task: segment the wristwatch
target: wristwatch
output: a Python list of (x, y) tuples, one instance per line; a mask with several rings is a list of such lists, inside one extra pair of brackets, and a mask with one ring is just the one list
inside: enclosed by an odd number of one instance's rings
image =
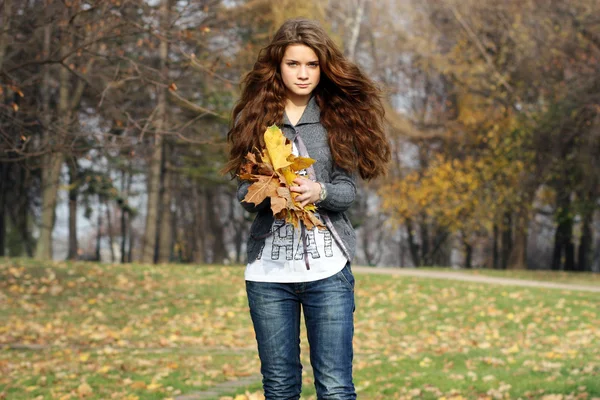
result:
[(321, 189), (318, 202), (321, 202), (326, 199), (327, 195), (327, 191), (326, 187), (322, 182), (318, 182), (321, 187)]

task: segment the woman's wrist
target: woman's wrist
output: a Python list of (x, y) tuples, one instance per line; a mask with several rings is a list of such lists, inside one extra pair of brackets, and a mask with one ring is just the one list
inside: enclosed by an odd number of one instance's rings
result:
[(320, 182), (316, 182), (319, 184), (320, 188), (319, 196), (317, 202), (315, 203), (319, 203), (325, 200), (327, 196), (327, 189), (324, 183)]

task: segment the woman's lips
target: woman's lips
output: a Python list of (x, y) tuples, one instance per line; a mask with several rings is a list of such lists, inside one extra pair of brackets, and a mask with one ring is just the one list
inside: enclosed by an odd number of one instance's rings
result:
[(298, 87), (302, 88), (306, 88), (310, 85), (308, 84), (297, 84)]

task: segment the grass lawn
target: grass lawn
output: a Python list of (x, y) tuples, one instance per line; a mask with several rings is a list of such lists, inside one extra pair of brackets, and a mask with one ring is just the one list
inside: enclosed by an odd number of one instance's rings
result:
[[(259, 362), (245, 295), (242, 267), (171, 265), (105, 265), (90, 263), (41, 263), (24, 259), (1, 259), (0, 270), (0, 399), (167, 399), (213, 387), (219, 383), (259, 374)], [(355, 382), (360, 399), (544, 399), (600, 399), (600, 293), (511, 287), (409, 277), (356, 274)], [(220, 397), (224, 399), (259, 399), (260, 381), (248, 387)], [(303, 399), (316, 399), (311, 372), (304, 374)], [(304, 330), (302, 349), (304, 364), (309, 366), (307, 344)]]

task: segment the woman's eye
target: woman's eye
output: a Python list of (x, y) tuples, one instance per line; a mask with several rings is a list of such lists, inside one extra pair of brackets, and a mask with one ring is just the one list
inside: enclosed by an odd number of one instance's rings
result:
[(289, 66), (294, 66), (298, 64), (294, 62), (290, 62), (286, 64)]

